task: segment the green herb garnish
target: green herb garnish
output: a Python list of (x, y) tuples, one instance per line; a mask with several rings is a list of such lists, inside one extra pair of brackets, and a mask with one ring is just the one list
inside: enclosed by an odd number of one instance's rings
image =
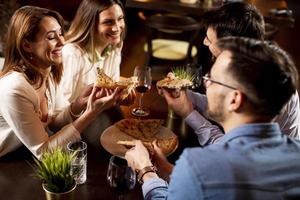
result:
[(192, 73), (187, 71), (184, 67), (175, 67), (177, 68), (172, 68), (172, 72), (175, 76), (176, 77), (180, 79), (185, 79), (191, 81), (192, 83), (195, 78), (196, 77), (194, 73), (193, 75)]

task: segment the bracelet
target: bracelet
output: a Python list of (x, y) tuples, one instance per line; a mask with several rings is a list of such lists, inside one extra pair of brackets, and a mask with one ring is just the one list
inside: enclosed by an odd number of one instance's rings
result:
[(149, 172), (157, 173), (158, 171), (156, 167), (152, 165), (153, 166), (147, 166), (140, 170), (137, 170), (138, 175), (137, 178), (138, 182), (142, 185), (143, 183), (143, 179), (144, 175), (148, 173)]
[(83, 110), (78, 114), (74, 114), (72, 111), (72, 107), (73, 101), (70, 105), (70, 107), (69, 111), (72, 117), (78, 118), (79, 117), (83, 114), (84, 110)]

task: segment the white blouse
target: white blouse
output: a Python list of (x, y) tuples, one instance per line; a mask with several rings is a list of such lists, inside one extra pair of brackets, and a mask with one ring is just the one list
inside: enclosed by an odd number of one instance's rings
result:
[[(72, 124), (72, 119), (70, 115), (68, 103), (59, 88), (55, 86), (51, 78), (48, 79), (48, 87), (46, 91), (46, 96), (48, 100), (48, 118), (46, 123), (43, 123), (40, 119), (41, 115), (40, 106), (40, 101), (36, 91), (25, 78), (23, 74), (19, 72), (11, 72), (0, 79), (0, 93), (2, 97), (0, 99), (0, 157), (10, 152), (15, 150), (23, 144), (37, 157), (39, 158), (44, 150), (50, 149), (59, 145), (64, 146), (71, 141), (81, 140), (80, 134)], [(56, 132), (56, 133), (48, 137), (47, 129), (51, 126), (51, 131)]]
[(77, 98), (82, 90), (88, 85), (94, 83), (97, 77), (97, 67), (104, 70), (105, 73), (116, 81), (119, 80), (120, 74), (121, 52), (122, 47), (112, 50), (107, 56), (103, 57), (97, 62), (93, 64), (89, 59), (89, 57), (87, 53), (77, 45), (73, 43), (68, 43), (63, 48), (63, 58), (64, 74), (62, 79), (61, 84), (63, 88), (65, 97), (71, 102)]

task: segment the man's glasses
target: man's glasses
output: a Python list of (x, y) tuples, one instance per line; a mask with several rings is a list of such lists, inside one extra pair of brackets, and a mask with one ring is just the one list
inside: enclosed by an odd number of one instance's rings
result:
[(204, 75), (206, 76), (202, 76), (203, 81), (206, 88), (208, 87), (213, 83), (218, 84), (231, 89), (236, 90), (238, 89), (236, 88), (231, 86), (217, 81), (211, 79), (211, 78), (209, 74)]

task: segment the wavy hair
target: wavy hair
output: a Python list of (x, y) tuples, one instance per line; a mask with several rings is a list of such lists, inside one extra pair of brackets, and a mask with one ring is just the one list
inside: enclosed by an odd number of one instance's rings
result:
[[(43, 76), (38, 66), (34, 65), (30, 59), (31, 55), (25, 51), (22, 44), (26, 40), (30, 42), (34, 42), (39, 31), (39, 26), (42, 19), (46, 17), (51, 17), (55, 18), (62, 28), (64, 23), (62, 16), (58, 12), (43, 8), (32, 6), (25, 6), (18, 9), (11, 18), (10, 23), (8, 29), (8, 36), (6, 44), (5, 58), (4, 67), (1, 75), (4, 75), (11, 71), (17, 71), (21, 72), (25, 74), (28, 81), (33, 85), (37, 84), (39, 88), (43, 80)], [(63, 70), (62, 64), (58, 66), (52, 67), (51, 74), (53, 78), (55, 83), (58, 84), (61, 78)]]
[[(116, 4), (120, 6), (125, 16), (124, 8), (120, 0), (83, 0), (79, 6), (74, 19), (65, 37), (67, 43), (75, 43), (79, 45), (79, 46), (87, 51), (89, 47), (92, 55), (92, 59), (94, 62), (96, 53), (95, 51), (96, 41), (97, 28), (99, 19), (99, 14), (103, 11)], [(126, 24), (125, 28), (121, 36), (122, 40), (124, 40), (126, 32)], [(121, 46), (120, 43), (117, 47)]]

